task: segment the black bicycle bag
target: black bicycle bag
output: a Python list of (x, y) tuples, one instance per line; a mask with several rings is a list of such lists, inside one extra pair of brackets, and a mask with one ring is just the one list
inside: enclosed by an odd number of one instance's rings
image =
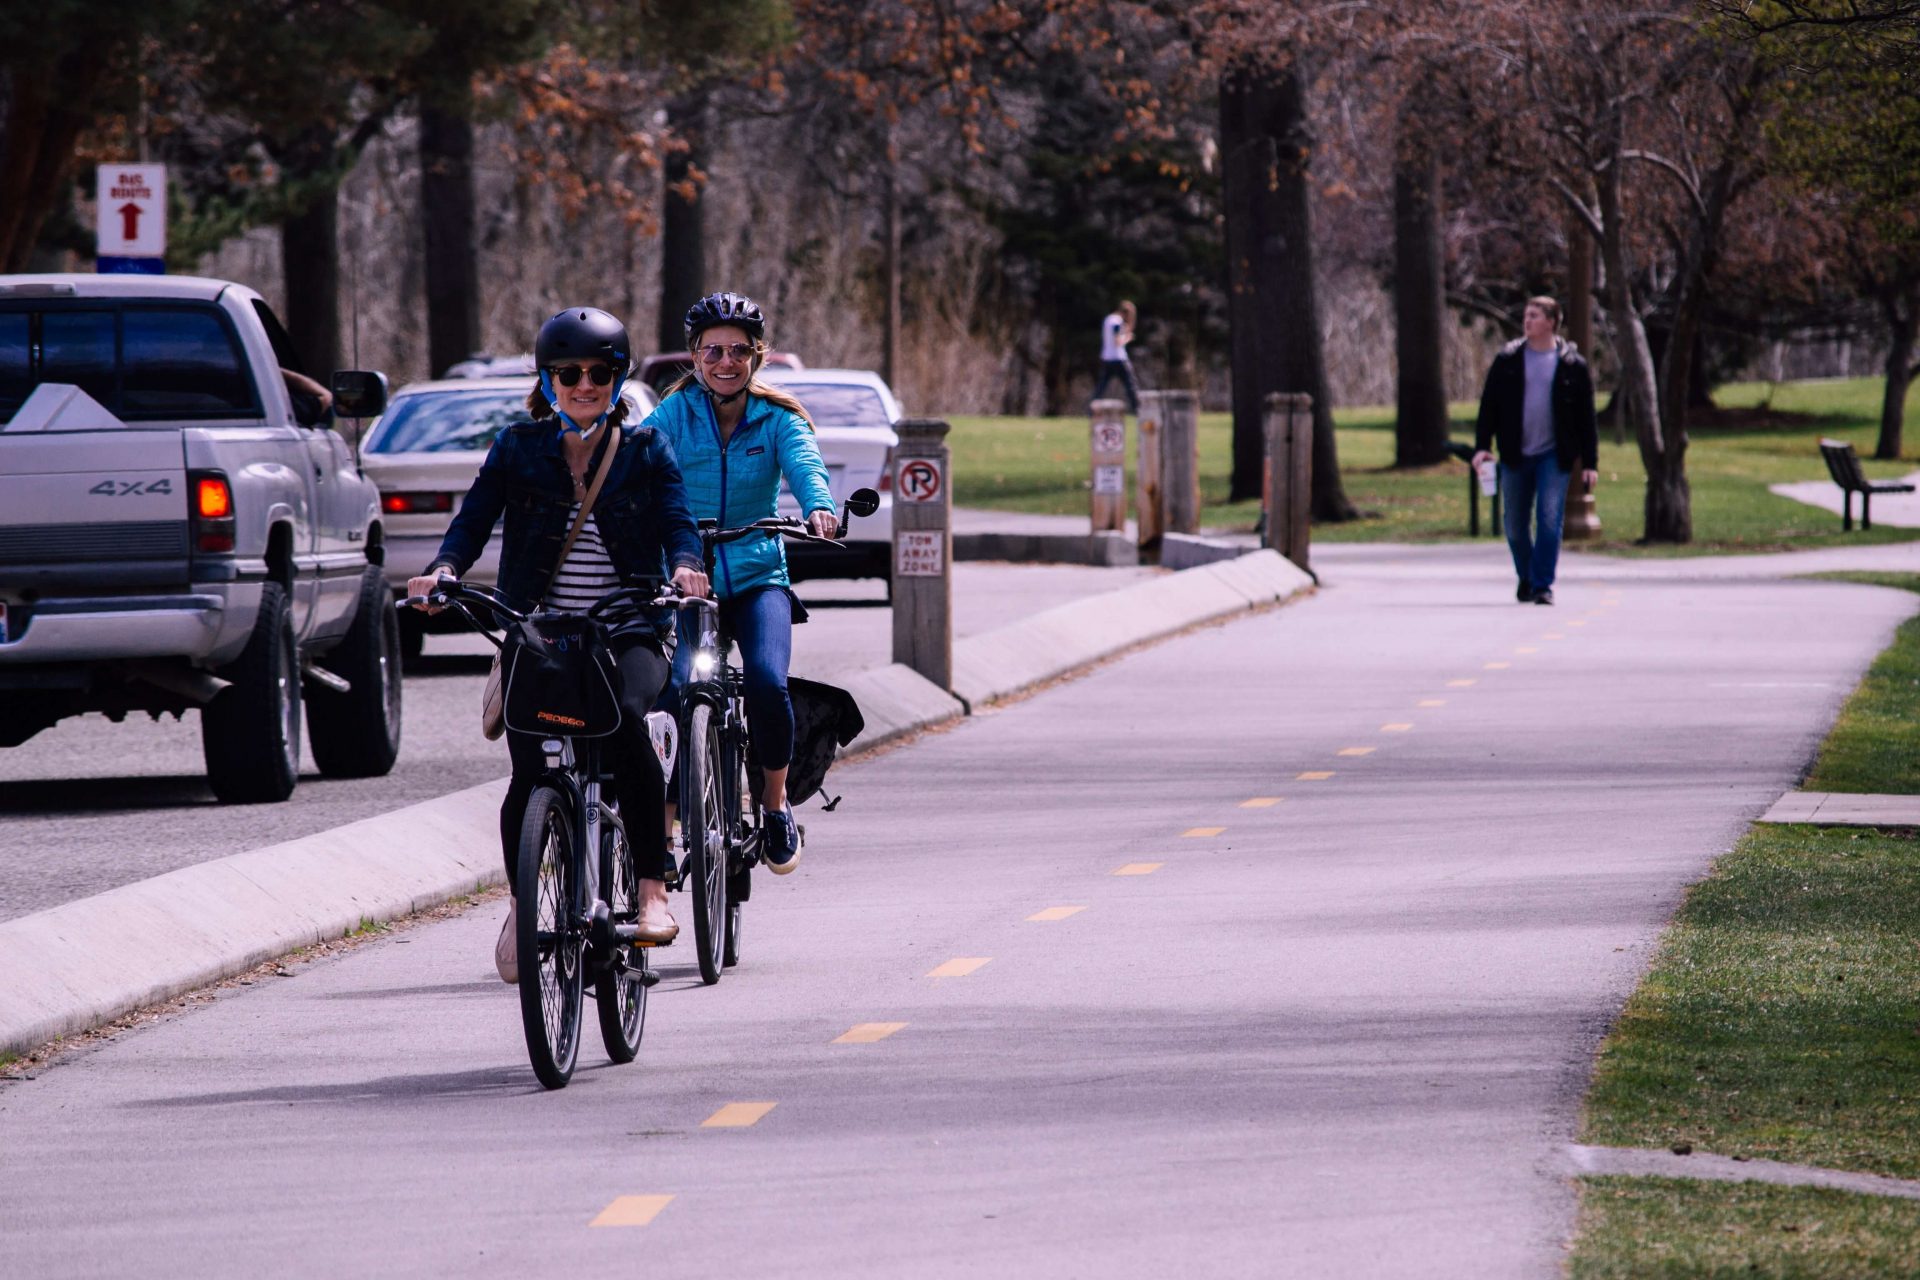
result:
[(546, 614), (507, 627), (502, 662), (505, 688), (504, 717), (509, 730), (546, 736), (605, 737), (621, 726), (620, 677), (609, 646), (606, 627), (582, 615)]

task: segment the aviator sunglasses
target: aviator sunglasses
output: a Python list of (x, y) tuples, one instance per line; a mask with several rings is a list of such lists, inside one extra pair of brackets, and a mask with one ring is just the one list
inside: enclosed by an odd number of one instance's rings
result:
[(584, 373), (590, 378), (593, 385), (597, 387), (604, 387), (609, 385), (615, 377), (615, 370), (610, 366), (602, 364), (588, 368), (578, 365), (563, 365), (551, 367), (548, 371), (561, 386), (570, 388), (576, 386)]
[(709, 364), (716, 364), (725, 356), (730, 356), (737, 361), (744, 361), (756, 353), (756, 348), (748, 343), (736, 342), (731, 344), (708, 344), (697, 349), (704, 363)]

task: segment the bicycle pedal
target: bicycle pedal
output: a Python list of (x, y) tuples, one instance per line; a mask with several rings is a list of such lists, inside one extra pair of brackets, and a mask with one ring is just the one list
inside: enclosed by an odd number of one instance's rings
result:
[(640, 971), (636, 976), (643, 987), (650, 988), (658, 984), (662, 976), (657, 972), (649, 969)]

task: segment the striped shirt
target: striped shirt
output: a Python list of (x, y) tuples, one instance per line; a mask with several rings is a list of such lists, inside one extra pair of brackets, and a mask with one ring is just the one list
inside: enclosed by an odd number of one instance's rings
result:
[[(595, 515), (583, 525), (565, 561), (559, 566), (546, 597), (545, 608), (561, 612), (583, 614), (604, 595), (620, 586), (621, 581), (597, 527), (598, 519)], [(621, 622), (612, 632), (617, 636), (650, 629), (650, 624), (643, 618), (632, 618)], [(575, 502), (569, 513), (569, 529), (579, 515), (580, 504)]]

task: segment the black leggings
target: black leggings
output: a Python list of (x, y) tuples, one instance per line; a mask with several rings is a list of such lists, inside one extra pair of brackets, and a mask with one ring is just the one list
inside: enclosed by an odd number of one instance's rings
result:
[[(663, 879), (668, 865), (665, 825), (665, 783), (647, 731), (645, 718), (666, 682), (670, 665), (653, 638), (639, 636), (614, 639), (614, 648), (622, 682), (622, 726), (616, 733), (600, 740), (603, 762), (613, 776), (612, 794), (617, 798), (626, 832), (634, 850), (641, 879)], [(547, 764), (540, 745), (544, 736), (510, 731), (506, 735), (513, 773), (500, 813), (501, 840), (509, 886), (515, 884), (520, 831), (531, 790)]]

